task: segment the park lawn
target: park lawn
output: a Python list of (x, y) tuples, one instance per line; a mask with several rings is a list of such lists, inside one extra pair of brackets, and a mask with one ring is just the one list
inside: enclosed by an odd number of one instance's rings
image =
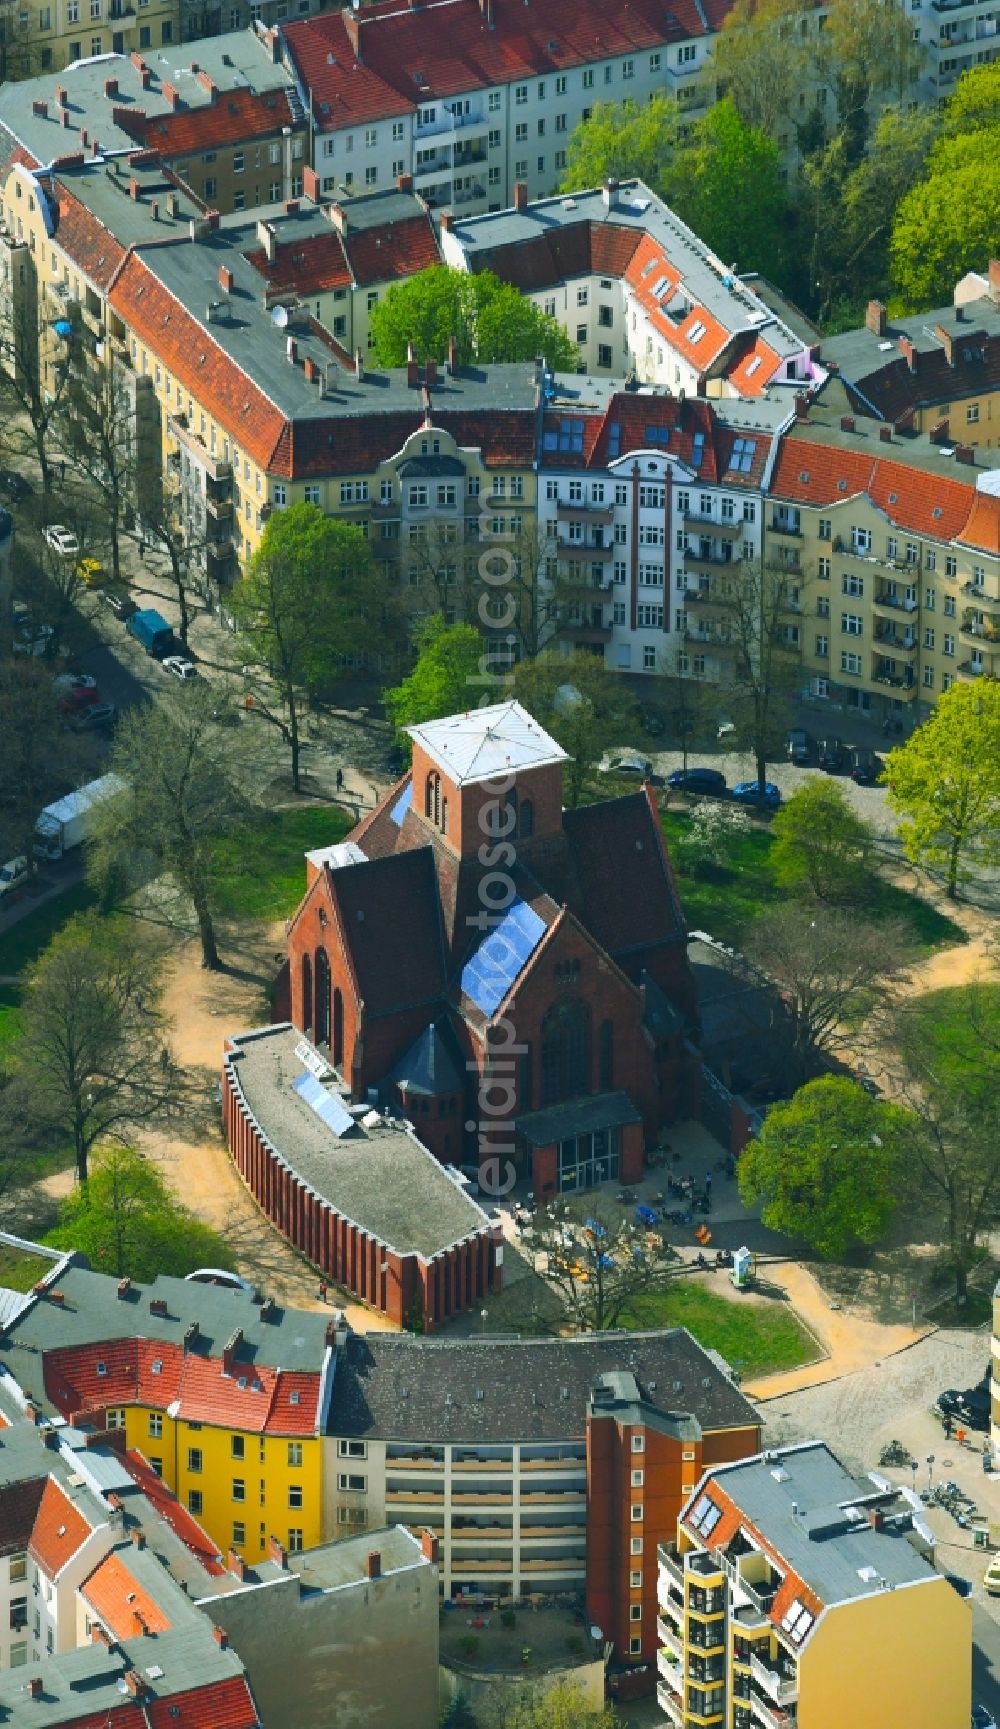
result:
[[(765, 911), (787, 899), (787, 892), (776, 886), (770, 867), (771, 834), (766, 828), (754, 827), (749, 832), (733, 836), (729, 844), (730, 862), (726, 867), (702, 867), (689, 875), (671, 845), (685, 830), (691, 819), (686, 813), (663, 810), (661, 819), (689, 929), (703, 930), (719, 941), (738, 947), (748, 926)], [(962, 928), (923, 900), (879, 876), (874, 877), (872, 897), (858, 908), (859, 915), (877, 922), (889, 918), (900, 918), (911, 932), (915, 953), (965, 943), (968, 939)]]
[(340, 842), (354, 825), (351, 815), (335, 806), (297, 806), (275, 811), (257, 819), (251, 828), (215, 842), (215, 859), (218, 870), (213, 894), (217, 913), (233, 919), (265, 921), (289, 917), (299, 904), (306, 887), (305, 852)]
[(0, 1243), (0, 1287), (26, 1293), (39, 1281), (53, 1271), (55, 1263), (51, 1258), (39, 1256), (10, 1244)]
[(776, 1299), (765, 1303), (722, 1295), (687, 1276), (672, 1278), (665, 1287), (636, 1296), (621, 1322), (629, 1330), (686, 1327), (703, 1347), (718, 1351), (743, 1379), (791, 1369), (815, 1359), (820, 1351), (816, 1341), (786, 1304)]
[[(63, 893), (43, 903), (13, 926), (4, 936), (0, 953), (0, 975), (16, 976), (35, 961), (57, 932), (75, 915), (91, 910), (98, 905), (98, 893), (85, 882), (78, 882)], [(0, 994), (0, 1005), (6, 999)]]

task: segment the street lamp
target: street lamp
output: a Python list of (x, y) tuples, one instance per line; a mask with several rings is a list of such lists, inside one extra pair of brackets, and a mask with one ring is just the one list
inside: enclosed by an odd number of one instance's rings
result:
[(933, 1481), (933, 1466), (935, 1462), (935, 1454), (927, 1454), (926, 1461), (928, 1468), (928, 1495), (930, 1495)]

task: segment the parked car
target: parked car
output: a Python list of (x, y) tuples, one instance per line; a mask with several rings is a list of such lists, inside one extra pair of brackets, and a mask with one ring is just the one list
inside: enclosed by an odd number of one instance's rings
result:
[(850, 756), (850, 776), (858, 785), (876, 786), (882, 769), (881, 760), (874, 751), (865, 747), (852, 749)]
[(599, 772), (629, 776), (645, 779), (652, 771), (652, 762), (637, 752), (628, 752), (611, 757), (600, 765)]
[(97, 691), (97, 681), (93, 676), (85, 673), (65, 673), (56, 677), (53, 681), (53, 689), (59, 696), (73, 692)]
[(22, 502), (33, 494), (34, 489), (28, 481), (19, 473), (13, 470), (0, 470), (0, 491), (13, 502)]
[(737, 730), (734, 722), (729, 719), (721, 719), (717, 729), (717, 741), (721, 742), (734, 739)]
[(90, 557), (85, 557), (79, 561), (76, 567), (76, 574), (79, 580), (88, 586), (93, 587), (102, 586), (105, 574), (105, 570), (101, 561)]
[(106, 589), (103, 592), (103, 599), (117, 617), (124, 621), (129, 619), (138, 609), (136, 603), (127, 595), (118, 590)]
[(28, 859), (22, 855), (10, 860), (0, 868), (0, 898), (8, 894), (18, 887), (28, 876)]
[(971, 1720), (971, 1729), (997, 1729), (996, 1719), (985, 1705), (973, 1702)]
[(742, 804), (753, 806), (761, 806), (769, 810), (775, 810), (781, 805), (781, 792), (775, 783), (765, 782), (762, 798), (760, 794), (759, 781), (755, 780), (739, 783), (733, 790), (733, 799)]
[(843, 771), (847, 760), (847, 751), (842, 741), (837, 737), (820, 739), (817, 744), (817, 761), (820, 767), (829, 773), (838, 773)]
[(970, 1581), (955, 1573), (948, 1572), (943, 1575), (952, 1586), (958, 1595), (964, 1598), (970, 1597), (972, 1593), (972, 1585)]
[(679, 768), (666, 777), (666, 786), (682, 791), (720, 797), (727, 795), (728, 789), (725, 777), (720, 771), (705, 767), (697, 767), (684, 770)]
[(102, 701), (93, 703), (78, 710), (70, 719), (68, 723), (72, 731), (79, 732), (90, 730), (110, 730), (114, 723), (117, 713), (116, 704)]
[(990, 1395), (980, 1387), (960, 1391), (956, 1389), (946, 1389), (938, 1396), (937, 1409), (942, 1417), (947, 1416), (951, 1418), (953, 1425), (966, 1427), (979, 1432), (988, 1432), (990, 1427)]
[(163, 659), (161, 663), (164, 669), (183, 681), (194, 679), (197, 675), (197, 668), (190, 660), (181, 655), (172, 655)]
[(28, 655), (39, 657), (45, 655), (54, 636), (53, 628), (47, 625), (24, 622), (16, 629), (12, 645), (14, 654)]
[(640, 718), (645, 732), (652, 737), (657, 737), (662, 735), (665, 729), (664, 717), (653, 709), (645, 708), (641, 711)]
[(803, 729), (794, 729), (788, 732), (787, 745), (787, 754), (790, 761), (800, 766), (809, 764), (812, 759), (812, 741), (808, 732)]
[(72, 531), (63, 525), (53, 524), (45, 529), (43, 537), (46, 545), (59, 556), (66, 557), (78, 558), (80, 551), (78, 538)]

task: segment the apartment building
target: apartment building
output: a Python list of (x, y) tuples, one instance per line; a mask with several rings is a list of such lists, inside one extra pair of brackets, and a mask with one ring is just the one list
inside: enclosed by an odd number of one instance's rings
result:
[(678, 1729), (710, 1723), (733, 1729), (838, 1729), (848, 1722), (860, 1729), (965, 1729), (971, 1710), (971, 1608), (927, 1559), (934, 1546), (916, 1495), (875, 1474), (855, 1480), (824, 1442), (811, 1442), (723, 1465), (706, 1473), (682, 1510), (675, 1542), (659, 1546), (659, 1647), (657, 1695), (667, 1721)]
[(720, 260), (641, 180), (631, 180), (564, 197), (529, 200), (528, 184), (518, 180), (513, 189), (513, 207), (488, 215), (441, 214), (441, 247), (445, 262), (469, 271), (489, 270), (514, 286), (560, 325), (579, 346), (582, 371), (626, 376), (679, 393), (756, 399), (782, 387), (790, 394), (821, 376), (814, 363), (818, 334), (799, 312), (759, 278), (740, 278), (737, 265)]
[(273, 1534), (292, 1552), (318, 1544), (323, 1533), (321, 1441), (332, 1361), (332, 1329), (321, 1315), (290, 1315), (271, 1304), (257, 1305), (249, 1293), (161, 1278), (144, 1291), (70, 1263), (7, 1325), (0, 1359), (35, 1414), (123, 1436), (126, 1447), (143, 1452), (155, 1472), (225, 1553), (232, 1549), (250, 1562), (265, 1554)]
[(83, 0), (54, 0), (37, 8), (12, 4), (4, 8), (3, 27), (0, 37), (0, 68), (4, 82), (24, 80), (51, 73), (61, 73), (77, 61), (111, 55), (126, 55), (137, 50), (155, 50), (181, 43), (184, 0)]
[(656, 1662), (656, 1546), (673, 1532), (682, 1501), (710, 1463), (747, 1456), (758, 1444), (759, 1418), (718, 1360), (681, 1329), (658, 1334), (601, 1335), (559, 1339), (470, 1338), (427, 1342), (385, 1333), (349, 1336), (338, 1362), (329, 1418), (336, 1526), (344, 1531), (376, 1524), (421, 1525), (438, 1537), (442, 1593), (453, 1600), (483, 1594), (496, 1600), (573, 1592), (585, 1592), (588, 1617), (615, 1646), (615, 1660), (633, 1669)]
[(315, 131), (313, 164), (325, 191), (340, 195), (392, 185), (399, 173), (412, 173), (415, 188), (435, 210), (465, 211), (500, 210), (512, 203), (515, 182), (526, 183), (533, 198), (552, 194), (566, 169), (568, 137), (598, 102), (645, 101), (664, 91), (695, 107), (703, 98), (698, 76), (727, 7), (718, 0), (682, 0), (668, 13), (648, 0), (638, 0), (611, 15), (594, 0), (525, 9), (524, 0), (453, 0), (423, 8), (387, 0), (278, 29), (283, 54), (308, 104)]
[(294, 81), (254, 30), (242, 30), (201, 43), (196, 48), (160, 50), (144, 38), (137, 48), (85, 59), (77, 58), (58, 74), (38, 77), (0, 88), (0, 148), (36, 168), (80, 155), (108, 162), (145, 152), (193, 195), (202, 208), (225, 212), (255, 209), (300, 195), (308, 156), (308, 127)]
[(935, 701), (957, 679), (976, 679), (1000, 671), (1000, 480), (986, 448), (935, 445), (928, 436), (900, 433), (890, 425), (858, 418), (845, 385), (833, 378), (784, 437), (770, 484), (764, 533), (765, 557), (780, 559), (799, 584), (803, 689), (820, 706), (829, 701), (887, 723), (924, 719)]
[(959, 77), (968, 70), (995, 60), (1000, 50), (997, 10), (974, 0), (901, 0), (912, 20), (914, 37), (923, 47), (924, 59), (919, 86), (920, 92), (942, 101), (951, 94)]

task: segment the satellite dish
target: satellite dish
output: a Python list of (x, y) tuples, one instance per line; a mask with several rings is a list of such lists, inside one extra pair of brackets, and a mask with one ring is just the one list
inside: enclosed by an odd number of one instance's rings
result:
[(286, 307), (282, 305), (277, 305), (271, 312), (272, 323), (279, 329), (283, 329), (288, 326), (289, 316), (288, 311)]
[(597, 1642), (602, 1641), (603, 1637), (602, 1629), (596, 1625), (591, 1625), (590, 1630), (590, 1635), (593, 1640)]

